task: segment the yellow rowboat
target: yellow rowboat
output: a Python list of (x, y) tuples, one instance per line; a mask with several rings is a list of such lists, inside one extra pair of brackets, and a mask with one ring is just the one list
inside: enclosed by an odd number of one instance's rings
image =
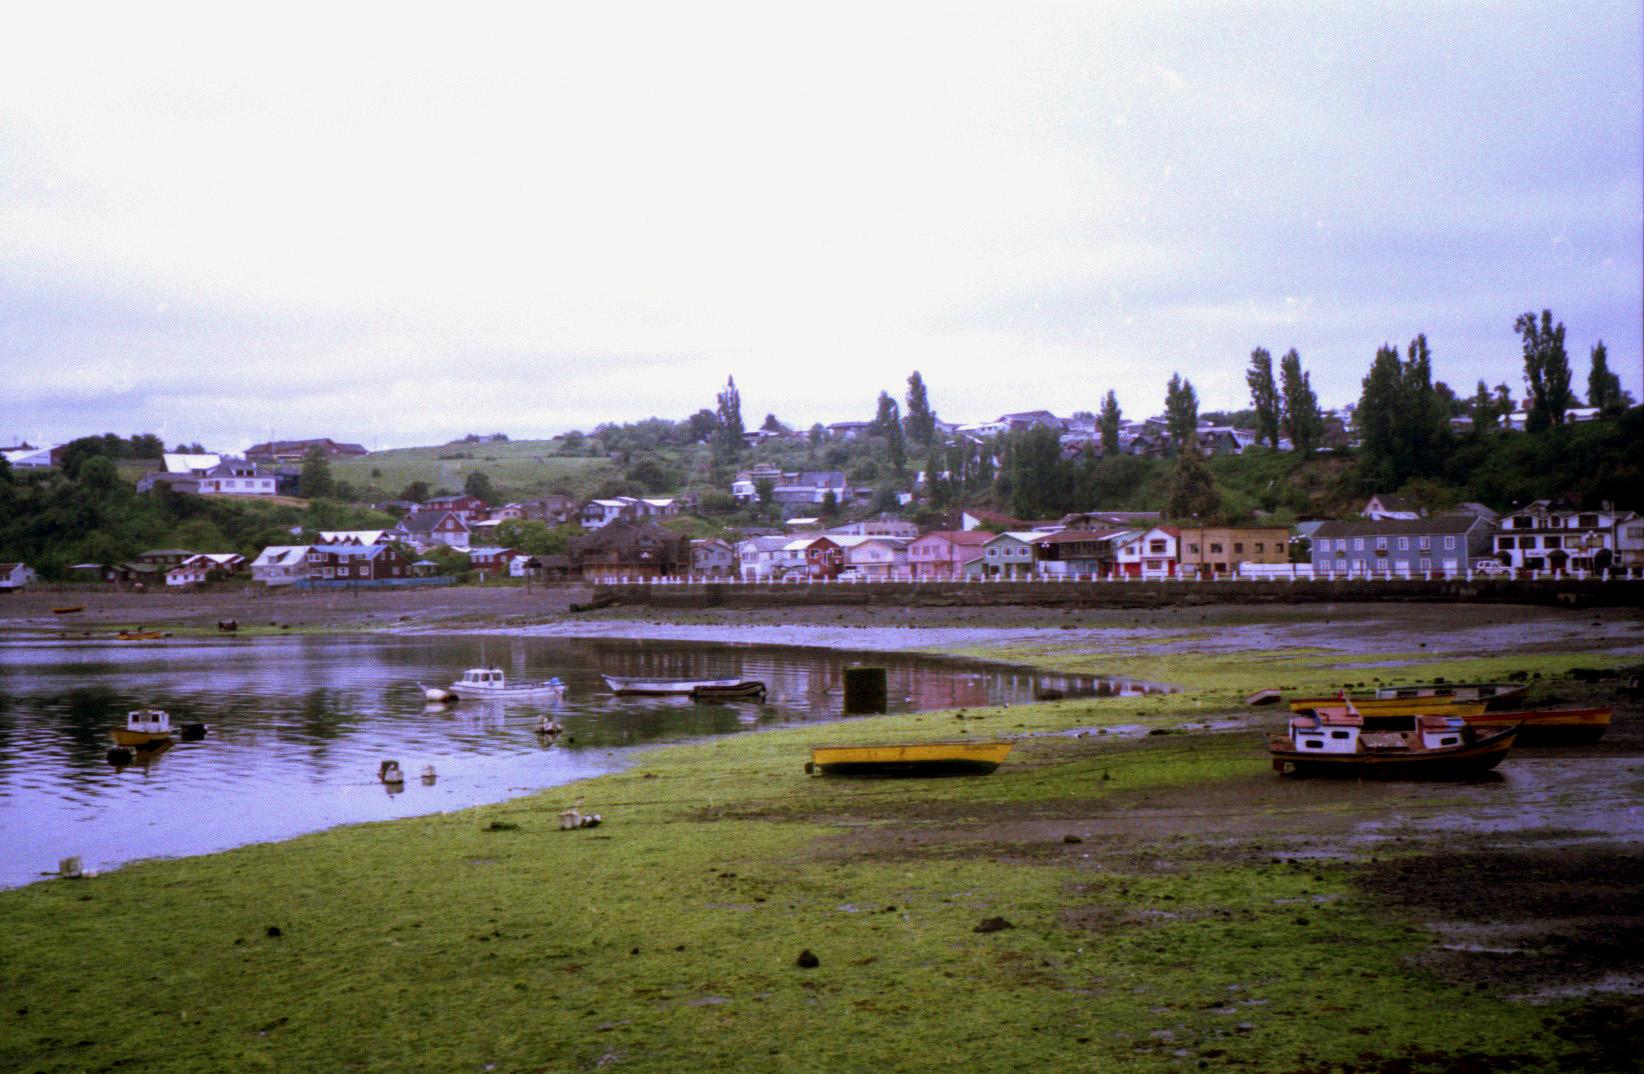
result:
[[(1479, 698), (1461, 698), (1441, 696), (1391, 697), (1350, 696), (1347, 700), (1354, 710), (1367, 717), (1403, 717), (1420, 715), (1467, 716), (1480, 714), (1486, 711), (1488, 700)], [(1343, 707), (1344, 703), (1340, 697), (1317, 696), (1291, 699), (1290, 704), (1291, 711), (1302, 714), (1311, 713), (1319, 709)]]
[(1012, 742), (940, 742), (857, 746), (813, 747), (806, 768), (807, 773), (818, 772), (825, 775), (861, 776), (923, 776), (973, 774), (987, 774), (996, 769), (1014, 747)]

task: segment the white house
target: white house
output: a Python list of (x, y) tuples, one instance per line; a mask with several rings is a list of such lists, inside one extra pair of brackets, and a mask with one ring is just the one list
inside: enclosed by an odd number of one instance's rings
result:
[(866, 536), (856, 537), (838, 536), (833, 539), (845, 548), (844, 557), (845, 569), (866, 580), (887, 581), (909, 577), (908, 549), (912, 538), (881, 536)]
[(37, 580), (36, 572), (21, 562), (0, 563), (0, 591), (20, 590)]
[(176, 474), (203, 474), (221, 464), (223, 460), (222, 455), (215, 453), (196, 454), (190, 453), (164, 453), (162, 457), (164, 465), (165, 472)]
[(306, 558), (310, 545), (297, 546), (270, 546), (265, 548), (252, 563), (251, 569), (253, 580), (269, 586), (288, 585), (308, 576)]
[(247, 496), (251, 495), (272, 496), (276, 490), (276, 477), (271, 473), (265, 473), (254, 463), (241, 460), (227, 460), (208, 470), (198, 476), (198, 491), (203, 494)]
[(1179, 534), (1173, 527), (1155, 526), (1123, 539), (1118, 543), (1115, 552), (1116, 573), (1146, 579), (1165, 579), (1175, 576), (1179, 562)]
[(4, 457), (13, 469), (44, 469), (54, 465), (51, 456), (54, 449), (50, 447), (42, 448), (23, 448), (4, 451)]
[(166, 571), (165, 576), (165, 583), (168, 588), (185, 588), (204, 584), (208, 581), (212, 567), (208, 562), (201, 562), (203, 557), (196, 556)]
[(1495, 558), (1515, 569), (1563, 571), (1603, 571), (1619, 564), (1617, 531), (1633, 513), (1611, 509), (1582, 510), (1569, 501), (1560, 498), (1537, 500), (1502, 517), (1493, 540)]
[(779, 535), (765, 535), (745, 539), (737, 544), (737, 556), (741, 578), (745, 581), (768, 581), (779, 576), (792, 566), (803, 565), (804, 559), (802, 550), (796, 558), (787, 555), (784, 550), (791, 542), (790, 537)]

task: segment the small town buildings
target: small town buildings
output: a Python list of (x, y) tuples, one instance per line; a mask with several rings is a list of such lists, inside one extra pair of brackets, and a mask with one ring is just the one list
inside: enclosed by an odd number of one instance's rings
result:
[(1282, 565), (1289, 563), (1289, 530), (1285, 527), (1192, 527), (1178, 526), (1180, 573), (1187, 576), (1208, 577), (1225, 577), (1237, 575), (1242, 564)]
[(349, 544), (366, 545), (391, 543), (392, 539), (391, 530), (381, 529), (370, 530), (319, 530), (317, 544)]
[(174, 473), (159, 471), (151, 471), (141, 475), (136, 482), (136, 493), (147, 494), (157, 487), (165, 487), (177, 493), (199, 494), (201, 478), (198, 474), (192, 472)]
[(1038, 573), (1045, 577), (1062, 576), (1104, 578), (1113, 575), (1116, 570), (1118, 544), (1123, 540), (1141, 533), (1140, 529), (1119, 527), (1104, 529), (1081, 527), (1052, 533), (1038, 534), (1033, 541)]
[(935, 531), (921, 535), (910, 543), (908, 551), (908, 566), (913, 578), (920, 580), (957, 579), (963, 576), (965, 563), (982, 557), (982, 548), (994, 535), (984, 530), (959, 530), (955, 531)]
[(470, 543), (470, 532), (467, 524), (457, 513), (447, 510), (424, 509), (416, 511), (406, 516), (389, 532), (392, 540), (406, 542), (419, 550), (425, 550), (437, 544), (459, 549), (466, 549)]
[(875, 424), (874, 422), (849, 421), (831, 423), (826, 426), (826, 433), (829, 439), (851, 441), (864, 438), (872, 434)]
[(213, 467), (196, 475), (198, 482), (198, 493), (202, 495), (256, 496), (272, 496), (276, 494), (276, 478), (274, 474), (261, 470), (255, 463), (242, 460), (225, 460)]
[(1634, 571), (1644, 570), (1644, 519), (1635, 513), (1628, 512), (1625, 517), (1618, 519), (1616, 526), (1615, 547), (1616, 557), (1614, 567)]
[(393, 545), (343, 545), (310, 546), (304, 558), (308, 569), (307, 576), (309, 581), (337, 581), (357, 583), (387, 581), (413, 577), (412, 563)]
[(980, 557), (963, 565), (966, 575), (1023, 579), (1032, 577), (1035, 572), (1035, 553), (1033, 541), (1043, 535), (1035, 531), (1019, 530), (996, 534), (982, 546)]
[(883, 536), (839, 536), (833, 538), (843, 549), (843, 572), (849, 572), (859, 579), (867, 581), (881, 581), (898, 580), (908, 577), (908, 547), (910, 542), (907, 538)]
[(1411, 520), (1420, 518), (1426, 513), (1412, 497), (1396, 494), (1378, 494), (1371, 496), (1360, 513), (1368, 520)]
[(164, 472), (171, 474), (189, 474), (198, 475), (203, 474), (221, 464), (224, 457), (217, 453), (163, 453), (162, 458)]
[(689, 537), (652, 523), (623, 521), (612, 522), (587, 535), (572, 539), (571, 556), (587, 580), (652, 578), (677, 575), (687, 571), (691, 562)]
[(62, 447), (31, 448), (25, 445), (14, 449), (7, 450), (2, 454), (12, 469), (45, 469), (56, 465), (56, 454)]
[(786, 509), (808, 510), (826, 502), (831, 492), (835, 504), (846, 504), (854, 495), (843, 471), (782, 471), (771, 465), (761, 464), (739, 473), (731, 488), (731, 496), (740, 504), (758, 502), (760, 486), (768, 482), (770, 487), (769, 501)]
[(292, 584), (308, 576), (306, 558), (309, 548), (306, 544), (290, 546), (267, 546), (251, 564), (252, 581), (272, 587)]
[(769, 581), (781, 578), (792, 570), (802, 569), (804, 560), (802, 548), (793, 554), (786, 552), (787, 547), (796, 539), (781, 535), (757, 535), (739, 541), (736, 549), (739, 575), (745, 581)]
[(0, 564), (0, 592), (7, 592), (20, 590), (37, 581), (37, 573), (22, 562), (6, 562)]
[(1516, 570), (1537, 571), (1604, 571), (1614, 566), (1618, 558), (1616, 530), (1633, 512), (1618, 512), (1612, 509), (1582, 510), (1569, 498), (1559, 497), (1535, 501), (1502, 517), (1493, 540), (1494, 557)]
[(737, 577), (736, 550), (726, 541), (715, 538), (691, 540), (691, 556), (690, 573), (695, 576), (720, 579)]
[(204, 585), (212, 575), (209, 564), (199, 562), (200, 557), (192, 557), (188, 562), (171, 568), (165, 572), (165, 583), (168, 589), (189, 589)]
[(1172, 578), (1178, 573), (1180, 535), (1177, 529), (1171, 526), (1157, 525), (1145, 530), (1124, 536), (1116, 544), (1114, 574), (1153, 580)]
[(966, 508), (961, 513), (961, 528), (966, 531), (983, 529), (1001, 532), (1016, 529), (1028, 529), (1028, 522), (999, 512), (977, 508)]
[(598, 529), (620, 520), (635, 522), (647, 519), (674, 517), (681, 513), (681, 505), (676, 498), (641, 498), (621, 496), (609, 499), (595, 499), (584, 505), (581, 511), (581, 525), (586, 529)]
[(1490, 553), (1492, 528), (1486, 520), (1470, 514), (1459, 513), (1428, 516), (1424, 518), (1347, 521), (1327, 521), (1315, 529), (1311, 544), (1311, 559), (1314, 577), (1379, 575), (1424, 576), (1437, 572), (1454, 573), (1467, 572), (1476, 558)]
[(465, 523), (471, 523), (484, 520), (489, 517), (488, 507), (485, 501), (479, 497), (466, 494), (447, 495), (431, 497), (420, 506), (422, 510), (451, 512)]
[(784, 551), (799, 551), (803, 556), (802, 573), (813, 579), (833, 579), (838, 577), (843, 569), (844, 561), (844, 547), (838, 542), (849, 538), (834, 539), (824, 535), (820, 535), (791, 542)]
[(133, 562), (167, 568), (179, 565), (186, 559), (196, 554), (192, 551), (185, 549), (152, 549), (141, 553), (134, 557)]
[(877, 517), (843, 524), (831, 527), (826, 531), (829, 535), (846, 536), (869, 536), (896, 537), (910, 540), (919, 536), (919, 528), (914, 522), (892, 516), (882, 515)]
[(468, 551), (470, 569), (474, 570), (481, 579), (496, 577), (511, 573), (510, 566), (514, 558), (523, 558), (524, 554), (513, 548), (490, 546), (470, 547)]

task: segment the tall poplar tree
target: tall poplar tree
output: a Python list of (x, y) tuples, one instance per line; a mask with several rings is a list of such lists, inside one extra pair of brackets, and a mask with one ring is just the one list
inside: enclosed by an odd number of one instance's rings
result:
[(1562, 323), (1554, 324), (1550, 310), (1544, 309), (1538, 326), (1535, 314), (1527, 312), (1515, 319), (1515, 329), (1521, 334), (1524, 360), (1524, 378), (1529, 397), (1530, 410), (1526, 422), (1528, 431), (1536, 431), (1563, 424), (1571, 399), (1570, 387), (1571, 373), (1564, 345), (1565, 329)]
[(1165, 403), (1167, 428), (1176, 451), (1181, 451), (1185, 445), (1197, 443), (1198, 401), (1192, 383), (1174, 372), (1168, 384)]
[(1627, 409), (1629, 399), (1621, 386), (1619, 376), (1607, 366), (1607, 348), (1601, 339), (1591, 350), (1591, 365), (1588, 381), (1588, 405), (1598, 409), (1606, 416), (1613, 416)]
[(906, 442), (904, 438), (899, 406), (894, 398), (887, 392), (882, 391), (879, 397), (876, 417), (874, 423), (874, 432), (885, 438), (888, 455), (897, 473), (901, 474), (905, 470), (906, 456)]
[(1098, 419), (1098, 427), (1100, 431), (1102, 451), (1104, 455), (1114, 455), (1120, 451), (1120, 435), (1122, 423), (1122, 413), (1114, 391), (1109, 389), (1102, 403)]
[(928, 446), (934, 441), (936, 414), (930, 407), (926, 387), (919, 371), (915, 370), (908, 379), (907, 407), (903, 423), (908, 440), (922, 446)]
[(1257, 428), (1257, 440), (1267, 439), (1270, 447), (1277, 449), (1280, 431), (1280, 398), (1274, 376), (1272, 358), (1268, 350), (1259, 347), (1251, 352), (1250, 366), (1245, 376), (1250, 390), (1252, 407), (1255, 412)]
[(1294, 451), (1310, 455), (1317, 447), (1322, 437), (1323, 421), (1316, 396), (1310, 385), (1310, 374), (1303, 370), (1299, 353), (1293, 347), (1282, 357), (1280, 365), (1280, 396), (1279, 415), (1281, 427), (1290, 440)]
[(744, 429), (740, 406), (740, 394), (734, 382), (734, 376), (729, 376), (726, 387), (717, 395), (717, 407), (716, 414), (718, 422), (715, 432), (715, 460), (723, 464), (734, 463), (744, 449), (743, 439)]

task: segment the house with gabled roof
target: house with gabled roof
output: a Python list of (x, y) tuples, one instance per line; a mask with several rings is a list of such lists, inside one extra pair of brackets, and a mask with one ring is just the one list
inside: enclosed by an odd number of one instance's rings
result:
[(0, 591), (11, 591), (20, 590), (38, 580), (36, 572), (25, 564), (20, 562), (0, 563)]
[(1617, 526), (1633, 512), (1608, 508), (1583, 510), (1571, 497), (1560, 496), (1534, 501), (1503, 516), (1493, 537), (1494, 557), (1515, 569), (1533, 571), (1603, 571), (1616, 565), (1618, 560)]
[(686, 573), (691, 563), (690, 541), (687, 536), (652, 523), (621, 520), (610, 523), (585, 536), (573, 538), (570, 550), (572, 559), (587, 580), (662, 577)]
[(1151, 580), (1160, 580), (1176, 577), (1179, 567), (1179, 531), (1173, 526), (1157, 525), (1141, 531), (1127, 534), (1117, 541), (1115, 556), (1115, 574)]
[(1467, 571), (1475, 559), (1489, 554), (1494, 527), (1486, 520), (1470, 514), (1461, 513), (1412, 518), (1340, 521), (1327, 521), (1314, 530), (1310, 548), (1314, 577), (1383, 575), (1426, 576), (1435, 572), (1454, 573)]
[(437, 543), (460, 549), (466, 549), (470, 542), (470, 531), (466, 522), (454, 512), (446, 510), (430, 510), (424, 509), (407, 514), (389, 533), (393, 540), (402, 541), (423, 552)]
[(996, 534), (982, 546), (977, 557), (963, 564), (964, 573), (968, 576), (1026, 579), (1034, 576), (1036, 560), (1034, 540), (1044, 535), (1036, 531), (1018, 530)]
[(292, 584), (308, 575), (306, 560), (309, 545), (291, 546), (267, 546), (252, 563), (251, 570), (253, 581), (272, 587)]
[(952, 579), (962, 577), (964, 564), (981, 556), (983, 547), (994, 535), (986, 530), (944, 530), (922, 534), (909, 545), (908, 564), (913, 577), (920, 580)]
[(1121, 540), (1142, 532), (1136, 528), (1116, 527), (1103, 528), (1083, 527), (1036, 535), (1033, 542), (1038, 573), (1044, 576), (1107, 577), (1116, 572), (1117, 548)]
[(1360, 513), (1366, 519), (1375, 521), (1384, 520), (1408, 520), (1419, 519), (1427, 513), (1412, 496), (1400, 494), (1383, 493), (1370, 496)]

